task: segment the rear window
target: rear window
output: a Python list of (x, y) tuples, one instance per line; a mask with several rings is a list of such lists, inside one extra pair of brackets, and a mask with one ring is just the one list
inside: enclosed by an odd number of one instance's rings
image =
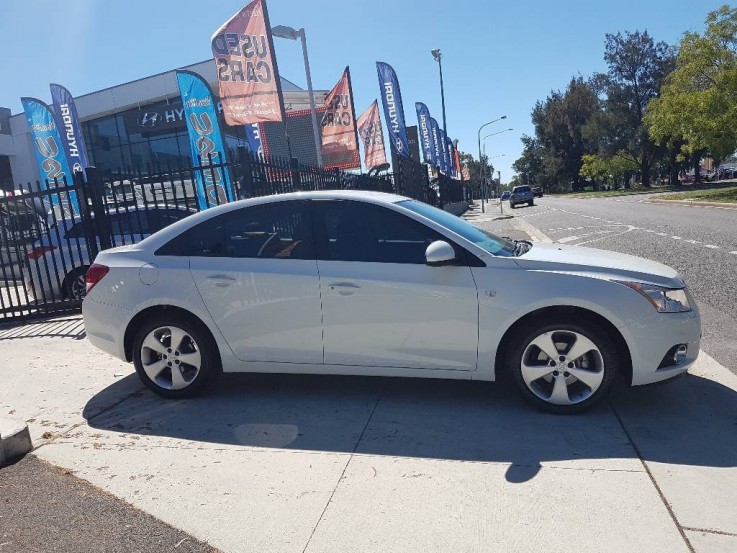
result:
[(519, 193), (530, 192), (531, 190), (529, 186), (522, 186), (514, 188), (513, 192), (515, 193)]

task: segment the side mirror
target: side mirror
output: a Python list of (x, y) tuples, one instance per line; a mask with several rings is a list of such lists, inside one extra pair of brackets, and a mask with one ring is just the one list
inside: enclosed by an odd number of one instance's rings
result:
[(425, 254), (426, 260), (426, 264), (430, 266), (439, 266), (450, 265), (454, 263), (456, 259), (456, 255), (452, 246), (448, 243), (442, 240), (438, 240), (431, 243), (427, 248)]

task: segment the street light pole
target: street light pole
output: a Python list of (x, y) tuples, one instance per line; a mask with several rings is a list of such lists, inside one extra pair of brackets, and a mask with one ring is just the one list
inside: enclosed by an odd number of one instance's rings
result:
[[(507, 132), (509, 132), (513, 130), (512, 128), (508, 128), (485, 136), (483, 139), (483, 151), (485, 156), (485, 141), (490, 137)], [(488, 175), (493, 182), (493, 174)], [(486, 165), (483, 170), (486, 171)], [(498, 156), (493, 156), (496, 157), (500, 157)]]
[(444, 87), (442, 67), (442, 54), (440, 49), (432, 49), (431, 52), (434, 58), (439, 64), (440, 85), (441, 91), (441, 103), (442, 107), (443, 127), (446, 137), (448, 134), (447, 125), (445, 104), (444, 93)]
[(317, 119), (317, 115), (308, 56), (305, 28), (297, 30), (290, 27), (280, 25), (272, 28), (272, 35), (278, 37), (293, 40), (300, 39), (302, 48), (304, 65), (305, 69), (312, 123), (318, 166), (322, 167), (323, 165), (320, 134)]
[[(482, 180), (481, 187), (484, 188), (484, 180), (486, 171), (483, 168), (483, 173), (481, 164), (483, 163), (482, 157), (481, 138), (481, 132), (485, 127), (494, 123), (498, 121), (503, 120), (507, 118), (506, 115), (486, 123), (481, 126), (478, 131), (478, 141), (479, 163), (479, 173)], [(482, 209), (482, 213), (485, 212), (484, 193), (485, 189), (481, 191)]]

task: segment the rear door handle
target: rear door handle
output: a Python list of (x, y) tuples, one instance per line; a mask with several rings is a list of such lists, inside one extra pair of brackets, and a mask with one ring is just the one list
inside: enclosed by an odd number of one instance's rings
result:
[(226, 287), (236, 282), (235, 278), (224, 275), (211, 275), (206, 278), (212, 282), (219, 287)]
[(351, 282), (334, 282), (329, 285), (331, 290), (337, 290), (339, 294), (344, 295), (350, 295), (354, 293), (361, 287)]

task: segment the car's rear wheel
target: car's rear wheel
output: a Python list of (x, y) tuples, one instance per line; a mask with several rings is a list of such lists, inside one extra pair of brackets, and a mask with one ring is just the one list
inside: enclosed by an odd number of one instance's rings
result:
[(592, 321), (577, 321), (561, 318), (552, 318), (547, 320), (539, 320), (528, 325), (515, 335), (512, 340), (508, 367), (522, 395), (534, 405), (545, 411), (562, 414), (573, 414), (590, 408), (606, 396), (614, 383), (619, 363), (619, 357), (616, 348), (601, 328)]
[(157, 394), (167, 398), (181, 398), (194, 396), (202, 391), (220, 371), (220, 358), (216, 343), (210, 334), (199, 325), (187, 320), (174, 318), (159, 318), (146, 322), (140, 329), (136, 335), (133, 346), (133, 357), (135, 368), (144, 385)]
[(534, 206), (534, 200), (530, 200), (528, 203), (528, 206)]
[(86, 286), (85, 277), (88, 267), (84, 266), (76, 268), (66, 275), (63, 284), (63, 291), (66, 298), (74, 300), (82, 300), (86, 295)]

